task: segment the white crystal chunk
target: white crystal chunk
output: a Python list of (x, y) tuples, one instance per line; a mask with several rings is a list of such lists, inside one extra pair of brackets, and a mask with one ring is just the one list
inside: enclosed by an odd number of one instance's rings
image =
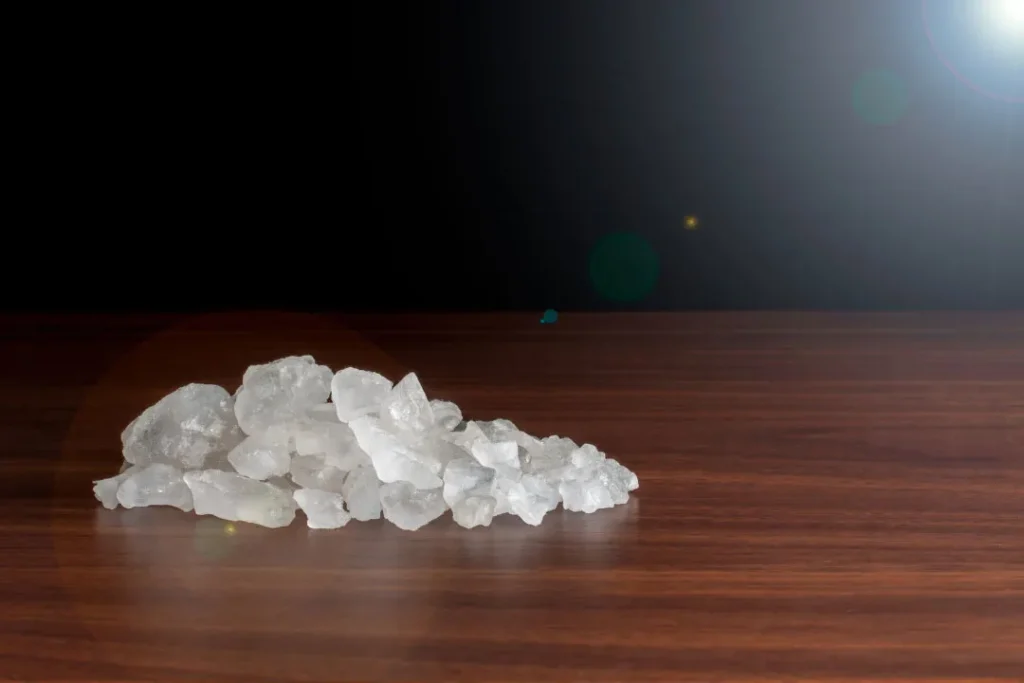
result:
[(382, 485), (380, 494), (384, 517), (403, 530), (414, 531), (418, 529), (441, 516), (447, 508), (440, 488), (421, 490), (405, 480)]
[(250, 366), (244, 374), (243, 385), (236, 398), (234, 408), (238, 423), (246, 434), (251, 435), (259, 433), (274, 425), (295, 420), (305, 416), (313, 406), (325, 403), (330, 395), (330, 387), (333, 374), (327, 366), (318, 365), (311, 356), (291, 356), (267, 364)]
[(431, 411), (434, 417), (435, 426), (446, 431), (453, 431), (463, 420), (463, 415), (459, 406), (452, 402), (434, 399), (430, 401)]
[(338, 422), (322, 422), (308, 421), (294, 424), (292, 428), (294, 448), (299, 455), (323, 455), (327, 463), (345, 471), (370, 462), (370, 458), (359, 446), (354, 434), (349, 425)]
[(506, 441), (495, 443), (488, 441), (476, 441), (471, 448), (471, 452), (478, 462), (484, 466), (495, 470), (500, 477), (516, 480), (521, 476), (521, 463), (519, 457), (519, 447), (514, 441)]
[(475, 493), (489, 496), (495, 474), (494, 470), (485, 467), (471, 457), (464, 457), (450, 462), (444, 470), (443, 498), (448, 505), (454, 508), (456, 504), (468, 496)]
[(333, 376), (331, 383), (331, 397), (338, 419), (344, 423), (368, 415), (378, 415), (382, 401), (387, 397), (392, 388), (392, 382), (378, 373), (351, 367), (342, 370)]
[(398, 382), (381, 402), (381, 414), (390, 426), (415, 432), (425, 432), (435, 426), (435, 417), (430, 403), (415, 373), (409, 373)]
[(228, 454), (227, 458), (233, 468), (240, 474), (249, 478), (262, 481), (272, 477), (282, 476), (288, 473), (291, 465), (291, 453), (287, 440), (274, 439), (270, 431), (265, 433), (248, 437), (237, 446)]
[(162, 463), (154, 463), (131, 472), (121, 483), (116, 494), (118, 502), (125, 508), (152, 506), (168, 506), (175, 507), (187, 512), (193, 509), (192, 494), (184, 482), (181, 469)]
[(312, 407), (307, 412), (307, 417), (314, 422), (320, 422), (336, 424), (340, 424), (342, 422), (338, 419), (336, 407), (333, 403), (323, 403)]
[(452, 507), (453, 520), (459, 525), (467, 529), (479, 526), (489, 526), (493, 518), (496, 503), (495, 499), (489, 496), (479, 496), (473, 495), (462, 499)]
[(346, 472), (327, 463), (325, 456), (321, 455), (296, 455), (291, 462), (290, 476), (293, 482), (300, 487), (322, 490), (341, 494), (346, 476)]
[(303, 511), (307, 517), (307, 527), (314, 529), (333, 529), (342, 527), (349, 522), (351, 518), (344, 508), (344, 500), (342, 494), (313, 489), (299, 489), (294, 492), (293, 496), (297, 504)]
[(348, 510), (353, 518), (360, 521), (367, 521), (380, 518), (382, 511), (380, 496), (380, 488), (381, 484), (371, 463), (357, 467), (348, 473), (341, 488)]
[(230, 521), (241, 521), (272, 528), (288, 526), (295, 518), (296, 504), (290, 492), (267, 483), (256, 481), (238, 474), (214, 470), (190, 471), (184, 474), (184, 481), (192, 493), (195, 510), (198, 515), (210, 515)]
[(555, 509), (560, 501), (559, 489), (539, 475), (525, 475), (518, 481), (512, 484), (508, 489), (506, 497), (509, 512), (519, 517), (528, 524), (536, 526), (540, 524), (547, 513)]
[(98, 501), (107, 509), (115, 509), (118, 505), (117, 492), (121, 483), (133, 473), (142, 468), (135, 465), (130, 465), (122, 470), (119, 474), (109, 478), (94, 481), (94, 494)]
[(362, 450), (368, 454), (371, 459), (378, 477), (383, 483), (407, 482), (420, 489), (433, 489), (442, 486), (442, 481), (439, 476), (442, 464), (436, 456), (402, 439), (400, 435), (387, 430), (379, 419), (365, 415), (349, 423)]
[(148, 408), (126, 427), (121, 436), (124, 460), (141, 466), (160, 461), (184, 469), (193, 469), (202, 467), (207, 456), (218, 451), (231, 450), (243, 437), (233, 411), (233, 400), (226, 390), (219, 386), (206, 384), (189, 384), (178, 389)]

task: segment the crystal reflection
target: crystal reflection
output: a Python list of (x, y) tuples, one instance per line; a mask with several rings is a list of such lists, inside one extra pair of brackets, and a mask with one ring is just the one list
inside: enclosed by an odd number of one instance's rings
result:
[(640, 502), (636, 496), (623, 505), (591, 514), (554, 510), (535, 528), (508, 514), (496, 517), (490, 527), (463, 529), (446, 516), (415, 532), (403, 531), (383, 520), (364, 523), (352, 522), (338, 530), (308, 530), (301, 514), (289, 528), (273, 529), (191, 514), (164, 507), (108, 510), (97, 508), (94, 514), (96, 553), (107, 556), (119, 556), (130, 564), (155, 570), (174, 568), (191, 571), (214, 565), (304, 567), (328, 566), (338, 570), (431, 568), (436, 569), (493, 569), (508, 570), (570, 567), (595, 569), (619, 567), (636, 541)]
[(634, 496), (627, 504), (589, 514), (566, 511), (560, 508), (548, 514), (539, 527), (533, 527), (510, 515), (502, 515), (493, 521), (491, 527), (467, 530), (456, 527), (446, 530), (457, 542), (472, 566), (511, 570), (547, 567), (583, 567), (596, 569), (616, 566), (624, 553), (635, 538), (635, 526), (639, 513), (639, 500)]
[[(387, 678), (445, 634), (483, 620), (499, 629), (510, 613), (532, 627), (542, 628), (548, 609), (568, 609), (603, 598), (604, 584), (579, 578), (630, 564), (638, 541), (639, 499), (633, 498), (625, 505), (587, 515), (559, 510), (549, 513), (538, 528), (509, 515), (502, 515), (488, 528), (462, 529), (448, 515), (415, 532), (402, 531), (384, 520), (350, 524), (338, 530), (308, 530), (301, 514), (289, 528), (269, 529), (184, 513), (171, 508), (95, 509), (92, 566), (117, 565), (116, 580), (102, 583), (101, 594), (78, 595), (82, 604), (102, 599), (108, 623), (130, 630), (140, 642), (159, 643), (171, 656), (203, 657), (209, 666), (247, 672), (245, 651), (221, 646), (232, 638), (244, 637), (255, 646), (273, 648), (278, 633), (301, 634), (313, 654), (363, 662), (367, 677)], [(203, 625), (195, 636), (179, 625), (188, 623)], [(100, 641), (114, 638), (108, 633), (96, 633)], [(370, 642), (374, 656), (365, 655)], [(555, 581), (544, 579), (555, 571)]]

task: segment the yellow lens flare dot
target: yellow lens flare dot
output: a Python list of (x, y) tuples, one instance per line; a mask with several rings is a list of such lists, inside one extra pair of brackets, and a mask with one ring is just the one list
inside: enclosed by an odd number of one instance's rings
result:
[(231, 523), (227, 523), (224, 528), (224, 533), (229, 536), (235, 535), (236, 531), (236, 527)]
[(684, 227), (688, 230), (694, 230), (698, 228), (700, 224), (699, 219), (693, 215), (689, 215), (684, 218)]

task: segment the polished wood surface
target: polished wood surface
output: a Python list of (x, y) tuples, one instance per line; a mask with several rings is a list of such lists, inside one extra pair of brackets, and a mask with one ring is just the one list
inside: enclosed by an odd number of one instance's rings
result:
[[(144, 316), (6, 316), (1, 321), (0, 680), (276, 681), (913, 681), (1024, 680), (1024, 314), (564, 314), (556, 325), (540, 325), (536, 315), (350, 316), (270, 313)], [(446, 518), (412, 534), (378, 521), (331, 531), (308, 531), (301, 517), (288, 529), (270, 530), (163, 509), (103, 510), (91, 496), (91, 481), (119, 470), (119, 432), (138, 412), (175, 387), (191, 381), (217, 382), (234, 391), (247, 364), (308, 352), (334, 367), (368, 366), (394, 377), (415, 369), (431, 395), (457, 401), (471, 418), (507, 417), (534, 434), (559, 434), (594, 443), (638, 472), (641, 485), (629, 505), (587, 516), (556, 510), (536, 529), (504, 516), (487, 529), (463, 530)]]

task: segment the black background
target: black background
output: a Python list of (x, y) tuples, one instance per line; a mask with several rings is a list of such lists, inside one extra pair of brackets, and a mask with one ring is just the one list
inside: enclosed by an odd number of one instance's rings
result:
[[(781, 0), (777, 2), (661, 0), (449, 0), (440, 2), (354, 4), (328, 14), (248, 10), (229, 16), (139, 13), (50, 18), (42, 25), (51, 42), (24, 53), (34, 97), (23, 105), (37, 132), (18, 136), (36, 150), (20, 174), (33, 188), (30, 212), (8, 236), (7, 306), (71, 309), (188, 309), (267, 307), (322, 309), (802, 309), (1009, 308), (1024, 304), (1024, 106), (988, 99), (958, 82), (930, 50), (916, 0)], [(649, 241), (660, 257), (660, 279), (650, 296), (629, 305), (607, 301), (594, 291), (588, 275), (588, 254), (602, 234), (635, 231)], [(849, 92), (859, 73), (882, 67), (901, 75), (912, 98), (902, 121), (886, 128), (867, 125), (852, 112)], [(703, 221), (698, 231), (683, 230), (683, 216), (693, 213)]]

